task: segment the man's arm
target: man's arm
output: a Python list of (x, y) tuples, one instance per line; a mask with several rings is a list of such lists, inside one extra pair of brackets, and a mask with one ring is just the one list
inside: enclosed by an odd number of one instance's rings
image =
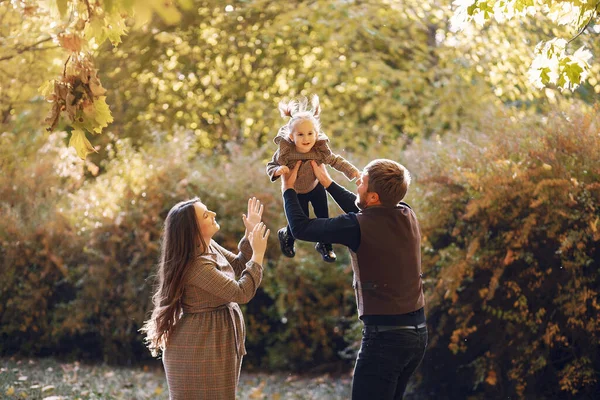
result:
[(301, 240), (312, 242), (317, 242), (336, 243), (345, 245), (356, 252), (360, 243), (360, 227), (357, 219), (354, 213), (342, 215), (334, 218), (322, 218), (310, 219), (304, 213), (300, 205), (296, 191), (291, 188), (287, 188), (283, 194), (284, 206), (286, 217), (294, 238)]
[(311, 165), (316, 176), (319, 181), (330, 194), (343, 211), (347, 213), (352, 212), (358, 212), (359, 210), (355, 203), (356, 199), (356, 195), (342, 187), (332, 180), (327, 171), (325, 164), (319, 164), (312, 160)]
[(334, 200), (340, 207), (345, 213), (355, 213), (359, 212), (359, 210), (355, 203), (356, 199), (356, 195), (343, 187), (339, 185), (334, 181), (326, 188)]

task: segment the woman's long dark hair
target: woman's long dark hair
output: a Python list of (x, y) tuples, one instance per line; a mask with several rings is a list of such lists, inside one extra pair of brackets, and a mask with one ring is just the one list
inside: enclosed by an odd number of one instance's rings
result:
[(198, 253), (198, 245), (202, 252), (206, 251), (206, 244), (202, 238), (201, 232), (197, 220), (194, 205), (199, 199), (195, 198), (177, 204), (170, 210), (165, 220), (161, 244), (161, 253), (158, 271), (156, 290), (152, 298), (154, 307), (150, 319), (145, 322), (141, 330), (146, 333), (146, 343), (153, 356), (158, 356), (164, 348), (170, 333), (180, 316), (182, 309), (180, 300), (183, 294), (184, 283), (183, 279), (191, 257)]

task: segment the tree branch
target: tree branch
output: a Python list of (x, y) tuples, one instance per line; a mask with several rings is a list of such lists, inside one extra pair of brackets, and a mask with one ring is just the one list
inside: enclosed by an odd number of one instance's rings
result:
[(88, 21), (92, 16), (92, 10), (89, 3), (89, 0), (84, 0), (85, 3), (87, 7), (88, 15)]
[(588, 21), (581, 29), (577, 34), (577, 35), (572, 38), (566, 43), (565, 47), (568, 45), (582, 34), (589, 26), (594, 18), (598, 13), (598, 8), (600, 5), (600, 1), (599, 1), (594, 8), (594, 10), (591, 15)]
[(49, 49), (53, 48), (57, 48), (55, 47), (54, 47), (37, 48), (37, 46), (48, 41), (52, 40), (52, 36), (47, 38), (43, 39), (29, 46), (24, 47), (16, 50), (16, 53), (11, 55), (5, 56), (0, 58), (0, 62), (8, 60), (13, 58), (20, 54), (21, 54), (28, 51), (36, 51)]

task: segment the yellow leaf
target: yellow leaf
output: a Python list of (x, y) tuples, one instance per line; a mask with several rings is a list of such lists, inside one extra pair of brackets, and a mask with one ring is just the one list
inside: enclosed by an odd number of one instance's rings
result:
[(169, 3), (165, 2), (161, 0), (162, 1), (155, 1), (153, 5), (156, 13), (162, 18), (164, 22), (171, 25), (175, 24), (180, 21), (181, 15), (175, 6)]
[(116, 46), (121, 43), (121, 37), (126, 34), (127, 28), (125, 24), (125, 20), (120, 13), (113, 13), (106, 16), (105, 21), (107, 35), (113, 46)]
[(68, 0), (56, 0), (56, 4), (61, 17), (64, 17), (67, 12), (68, 6)]
[(44, 83), (39, 87), (38, 91), (42, 96), (47, 97), (54, 92), (55, 82), (54, 80), (49, 80)]
[(487, 376), (485, 380), (486, 383), (492, 386), (495, 386), (497, 383), (497, 377), (495, 371), (491, 370), (492, 371), (489, 371)]
[(96, 16), (93, 16), (90, 20), (86, 26), (84, 34), (85, 39), (89, 41), (93, 38), (97, 45), (101, 45), (105, 41), (108, 36), (106, 31), (104, 19)]
[(94, 121), (98, 124), (94, 129), (94, 133), (101, 133), (103, 128), (109, 125), (109, 123), (113, 122), (113, 118), (111, 113), (109, 107), (106, 102), (106, 96), (102, 96), (97, 99), (93, 102), (95, 113)]
[(258, 387), (253, 388), (250, 392), (248, 397), (251, 399), (261, 399), (263, 396), (263, 388), (265, 387), (266, 383), (266, 381), (262, 381), (259, 385)]
[(96, 151), (91, 144), (87, 138), (84, 131), (75, 129), (71, 133), (71, 137), (69, 142), (69, 146), (74, 147), (78, 155), (82, 159), (86, 159), (87, 155)]
[(15, 392), (14, 386), (13, 388), (12, 386), (8, 388), (5, 393), (7, 394), (5, 395), (12, 396)]
[(155, 389), (154, 393), (155, 395), (159, 395), (163, 392), (163, 388), (159, 386)]
[(593, 222), (591, 220), (590, 223), (590, 227), (595, 234), (598, 231), (597, 226), (600, 219), (600, 218), (597, 217)]
[(182, 8), (188, 10), (192, 9), (193, 5), (193, 0), (179, 0), (178, 2)]

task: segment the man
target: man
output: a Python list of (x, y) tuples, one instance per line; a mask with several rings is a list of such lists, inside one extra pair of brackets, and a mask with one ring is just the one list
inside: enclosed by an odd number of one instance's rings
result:
[(357, 356), (352, 385), (352, 399), (402, 399), (409, 379), (422, 360), (427, 343), (421, 268), (419, 224), (414, 212), (406, 203), (402, 202), (410, 183), (410, 174), (403, 166), (391, 160), (377, 159), (367, 165), (357, 181), (357, 195), (351, 193), (333, 181), (324, 166), (311, 161), (312, 167), (318, 179), (346, 214), (333, 218), (309, 219), (302, 210), (297, 194), (293, 188), (301, 162), (297, 163), (293, 170), (282, 176), (282, 189), (285, 211), (293, 236), (303, 241), (337, 243), (345, 245), (351, 250), (355, 292), (359, 317), (364, 324), (361, 348)]

